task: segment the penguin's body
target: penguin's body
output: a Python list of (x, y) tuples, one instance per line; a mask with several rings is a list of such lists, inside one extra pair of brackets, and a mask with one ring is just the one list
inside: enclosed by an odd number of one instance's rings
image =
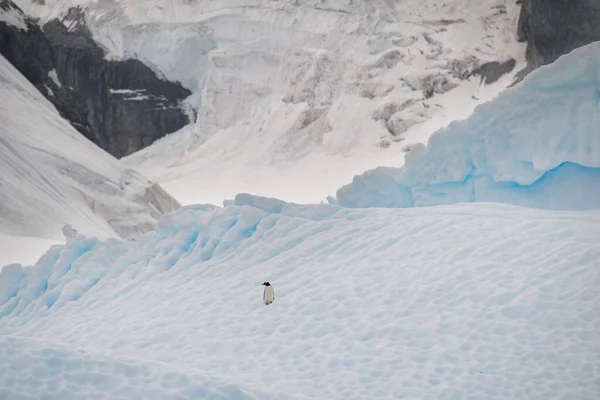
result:
[(265, 288), (263, 294), (263, 300), (267, 306), (272, 303), (273, 303), (275, 298), (274, 291), (273, 287), (271, 286), (269, 282), (265, 282), (261, 285), (265, 286)]

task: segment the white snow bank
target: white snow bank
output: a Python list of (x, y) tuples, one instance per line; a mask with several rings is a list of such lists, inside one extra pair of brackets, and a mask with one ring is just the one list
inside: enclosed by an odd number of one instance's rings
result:
[(453, 123), (430, 138), (427, 147), (418, 144), (405, 158), (405, 165), (401, 168), (378, 168), (356, 177), (352, 183), (338, 190), (336, 203), (349, 207), (406, 207), (465, 202), (489, 201), (556, 209), (577, 209), (600, 208), (600, 79), (600, 43), (594, 43), (562, 57), (553, 64), (542, 68), (533, 73), (523, 82), (490, 102), (477, 107), (476, 111), (467, 120)]
[[(4, 58), (0, 56), (0, 214), (0, 233), (10, 236), (29, 237), (62, 240), (61, 228), (67, 222), (83, 233), (100, 237), (119, 236), (132, 239), (154, 228), (158, 219), (179, 206), (177, 202), (171, 198), (159, 187), (150, 182), (89, 141), (60, 116), (52, 104)], [(0, 241), (0, 254), (7, 254), (13, 251), (11, 241)], [(35, 243), (31, 243), (30, 250), (32, 255)]]
[(8, 400), (13, 399), (27, 399), (54, 398), (63, 400), (88, 398), (99, 399), (182, 399), (241, 400), (292, 399), (270, 393), (252, 393), (238, 386), (209, 378), (202, 374), (174, 370), (163, 364), (133, 360), (112, 359), (85, 349), (57, 346), (53, 344), (33, 341), (10, 337), (0, 337), (0, 398)]
[[(597, 261), (600, 257), (600, 213), (596, 211), (549, 211), (490, 204), (472, 204), (410, 209), (350, 209), (334, 206), (299, 206), (243, 195), (233, 203), (256, 205), (261, 208), (233, 204), (224, 208), (189, 206), (162, 221), (156, 231), (145, 235), (136, 243), (75, 237), (49, 251), (34, 267), (9, 266), (0, 271), (0, 335), (66, 345), (70, 349), (89, 349), (111, 359), (132, 359), (163, 363), (166, 369), (209, 372), (248, 388), (249, 392), (286, 393), (302, 398), (321, 399), (460, 398), (528, 400), (538, 398), (597, 399), (600, 322)], [(0, 356), (11, 354), (6, 373), (0, 373), (0, 387), (16, 390), (36, 389), (39, 395), (55, 393), (53, 387), (77, 388), (79, 376), (70, 376), (72, 354), (40, 357), (27, 346), (11, 345), (12, 350), (0, 350)], [(104, 382), (121, 382), (124, 388), (143, 390), (152, 386), (161, 399), (167, 374), (135, 365), (121, 368), (94, 359), (82, 361), (82, 378), (96, 388)], [(273, 283), (277, 301), (266, 308), (261, 301), (263, 280)], [(63, 359), (63, 372), (54, 378), (46, 366), (58, 364)], [(141, 372), (146, 380), (131, 380)]]

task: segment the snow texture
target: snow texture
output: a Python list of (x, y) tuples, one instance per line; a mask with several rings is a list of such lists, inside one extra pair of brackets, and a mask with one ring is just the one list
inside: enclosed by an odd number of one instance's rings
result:
[[(197, 124), (184, 129), (125, 159), (131, 167), (164, 187), (183, 204), (202, 202), (217, 204), (243, 191), (298, 202), (319, 202), (360, 173), (381, 165), (400, 166), (407, 145), (425, 142), (431, 133), (452, 121), (467, 117), (477, 104), (493, 98), (510, 84), (515, 73), (525, 65), (525, 44), (517, 42), (517, 23), (520, 6), (513, 0), (456, 0), (443, 2), (436, 0), (281, 0), (145, 0), (46, 0), (42, 6), (29, 0), (18, 0), (20, 7), (44, 21), (65, 15), (71, 6), (83, 6), (90, 31), (112, 59), (138, 58), (172, 81), (178, 81), (193, 92), (189, 103), (197, 112)], [(516, 59), (516, 68), (493, 84), (481, 86), (481, 77), (471, 75), (483, 63)], [(374, 117), (392, 106), (396, 111), (386, 118)]]
[(146, 89), (139, 89), (135, 90), (127, 89), (109, 89), (110, 94), (119, 95), (123, 96), (123, 99), (129, 101), (138, 101), (150, 99), (167, 101), (167, 98), (163, 96), (157, 96), (146, 93)]
[(49, 74), (50, 77), (58, 87), (62, 87), (62, 85), (59, 80), (57, 75), (56, 70), (54, 70), (54, 69), (50, 71)]
[[(472, 204), (406, 209), (347, 209), (331, 205), (297, 205), (241, 194), (226, 207), (188, 206), (162, 221), (156, 231), (142, 236), (137, 243), (76, 237), (50, 250), (34, 267), (6, 266), (0, 274), (0, 394), (17, 399), (43, 396), (116, 398), (212, 398), (221, 399), (272, 398), (323, 399), (597, 399), (600, 388), (600, 295), (597, 289), (600, 233), (599, 211), (550, 211), (495, 204)], [(262, 281), (273, 283), (278, 299), (267, 308), (262, 302)]]
[(0, 6), (0, 22), (3, 22), (11, 26), (13, 26), (21, 30), (27, 31), (28, 29), (27, 24), (21, 12), (13, 8), (10, 4)]
[[(0, 98), (2, 102), (0, 109), (0, 204), (0, 234), (22, 238), (30, 237), (62, 241), (61, 229), (67, 222), (82, 233), (103, 238), (114, 236), (131, 239), (154, 228), (160, 216), (177, 208), (178, 204), (157, 185), (150, 182), (87, 140), (61, 117), (53, 106), (4, 58), (0, 56)], [(16, 250), (12, 247), (19, 242), (27, 254), (35, 245), (28, 248), (28, 243), (16, 240), (0, 240), (0, 254), (10, 254)]]
[[(259, 400), (292, 399), (291, 397), (257, 391), (251, 392), (241, 387), (198, 374), (189, 374), (175, 369), (165, 368), (164, 364), (134, 360), (117, 360), (82, 350), (78, 351), (68, 347), (61, 347), (51, 344), (4, 336), (0, 338), (0, 376), (4, 377), (0, 384), (0, 397), (4, 400), (22, 400), (46, 398), (54, 398), (63, 400), (89, 398), (101, 400), (124, 399), (183, 399), (240, 400)], [(40, 398), (40, 392), (45, 395)]]
[(467, 120), (452, 123), (431, 137), (427, 146), (417, 145), (406, 156), (403, 168), (378, 168), (355, 177), (352, 183), (338, 190), (337, 197), (332, 202), (348, 207), (405, 207), (447, 204), (462, 202), (499, 202), (548, 209), (600, 209), (600, 54), (600, 43), (594, 43), (562, 57), (553, 64), (542, 68), (529, 75), (526, 80), (488, 103), (479, 106)]

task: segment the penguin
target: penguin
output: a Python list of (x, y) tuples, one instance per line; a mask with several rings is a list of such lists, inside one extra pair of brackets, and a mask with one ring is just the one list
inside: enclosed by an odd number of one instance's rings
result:
[(263, 294), (263, 300), (266, 305), (272, 304), (275, 299), (274, 289), (273, 288), (269, 282), (268, 281), (261, 284), (266, 287), (265, 288)]

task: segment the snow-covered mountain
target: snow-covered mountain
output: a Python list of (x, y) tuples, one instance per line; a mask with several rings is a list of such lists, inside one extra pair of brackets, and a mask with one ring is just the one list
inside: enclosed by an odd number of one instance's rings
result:
[(494, 97), (512, 82), (513, 75), (524, 66), (524, 44), (517, 43), (517, 21), (520, 8), (514, 1), (502, 0), (487, 1), (465, 0), (442, 2), (435, 0), (388, 1), (296, 0), (162, 1), (133, 1), (48, 0), (43, 3), (21, 0), (16, 2), (28, 13), (40, 18), (40, 23), (65, 16), (71, 7), (81, 7), (91, 34), (113, 60), (131, 57), (144, 61), (169, 79), (179, 81), (194, 93), (186, 101), (198, 110), (196, 125), (178, 132), (127, 159), (130, 165), (166, 188), (184, 203), (208, 201), (217, 204), (243, 190), (298, 201), (319, 201), (357, 174), (380, 165), (398, 165), (411, 144), (425, 141), (430, 134), (451, 121), (468, 116), (476, 104)]
[[(66, 244), (52, 247), (35, 265), (8, 264), (0, 272), (0, 398), (112, 398), (249, 400), (330, 399), (563, 399), (598, 400), (600, 351), (599, 272), (600, 246), (600, 120), (600, 43), (570, 53), (474, 111), (472, 116), (432, 135), (427, 147), (417, 145), (408, 154), (404, 168), (383, 168), (363, 174), (337, 193), (336, 204), (296, 204), (241, 193), (222, 207), (195, 204), (176, 211), (133, 243), (117, 239), (101, 240), (77, 234), (69, 236)], [(13, 181), (26, 184), (37, 176), (28, 161), (47, 166), (59, 182), (66, 178), (75, 188), (80, 166), (118, 181), (121, 164), (80, 141), (73, 129), (58, 129), (63, 135), (41, 144), (29, 138), (32, 127), (49, 126), (48, 133), (66, 124), (37, 92), (3, 60), (0, 97), (12, 96), (1, 119), (9, 121), (10, 147), (20, 145), (22, 157), (1, 157), (15, 164)], [(69, 190), (66, 184), (53, 193), (43, 182), (32, 184), (45, 204)], [(267, 280), (275, 287), (275, 303), (266, 307), (261, 301), (261, 282)], [(179, 150), (175, 135), (161, 142)], [(72, 156), (67, 169), (60, 160)], [(73, 205), (73, 196), (59, 208)], [(307, 190), (308, 183), (294, 190)]]
[(192, 93), (180, 85), (166, 80), (140, 61), (133, 59), (118, 61), (104, 59), (105, 52), (92, 38), (80, 8), (72, 8), (66, 15), (41, 24), (26, 14), (11, 0), (0, 0), (0, 53), (24, 75), (57, 109), (61, 115), (70, 122), (73, 127), (97, 145), (116, 157), (123, 157), (149, 145), (154, 141), (187, 125), (193, 118), (193, 110), (180, 102)]
[(52, 104), (4, 58), (0, 55), (0, 122), (0, 265), (13, 261), (11, 254), (39, 254), (29, 238), (41, 238), (45, 249), (49, 241), (64, 239), (61, 230), (65, 223), (69, 223), (83, 233), (103, 238), (110, 237), (133, 238), (154, 228), (158, 219), (179, 207), (178, 203), (157, 185), (150, 182), (87, 140), (60, 116)]

